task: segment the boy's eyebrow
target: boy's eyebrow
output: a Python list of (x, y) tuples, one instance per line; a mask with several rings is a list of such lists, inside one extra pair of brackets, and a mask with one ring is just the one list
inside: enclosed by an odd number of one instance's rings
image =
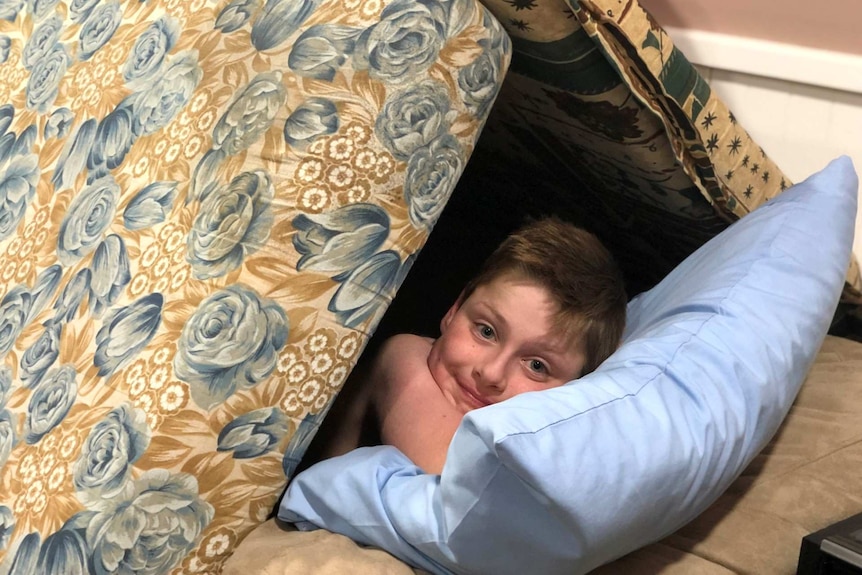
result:
[[(541, 343), (543, 351), (543, 355), (549, 355), (556, 356), (552, 359), (562, 360), (567, 356), (572, 344), (562, 337), (555, 337), (556, 334), (547, 334)], [(476, 304), (478, 308), (492, 317), (492, 319), (497, 326), (502, 325), (504, 331), (513, 329), (509, 322), (494, 308), (486, 303), (481, 301)]]
[(504, 328), (510, 328), (509, 322), (506, 321), (506, 320), (496, 309), (484, 302), (480, 301), (481, 302), (477, 302), (477, 306), (485, 313), (492, 316), (492, 320), (493, 320), (495, 324), (502, 324)]

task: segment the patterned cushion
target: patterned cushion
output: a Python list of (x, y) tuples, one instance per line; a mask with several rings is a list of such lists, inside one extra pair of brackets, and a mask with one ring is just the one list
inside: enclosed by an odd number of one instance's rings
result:
[(0, 2), (0, 141), (0, 557), (25, 573), (80, 572), (88, 561), (96, 572), (217, 572), (236, 543), (269, 514), (308, 441), (436, 221), (472, 149), (508, 64), (509, 41), (494, 19), (470, 0), (339, 0), (210, 1), (206, 0), (16, 0)]
[[(691, 252), (735, 220), (790, 186), (789, 181), (647, 12), (636, 2), (599, 0), (481, 0), (503, 24), (513, 40), (513, 64), (487, 127), (492, 136), (481, 139), (476, 158), (504, 166), (511, 182), (528, 173), (518, 185), (533, 185), (556, 210), (568, 210), (600, 236), (615, 252), (632, 280), (632, 293), (651, 287)], [(855, 267), (847, 277), (857, 288), (862, 285)]]

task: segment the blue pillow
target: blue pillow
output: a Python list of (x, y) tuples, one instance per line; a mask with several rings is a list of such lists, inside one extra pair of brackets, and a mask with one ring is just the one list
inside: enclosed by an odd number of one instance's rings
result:
[(775, 432), (786, 414), (826, 334), (840, 294), (849, 261), (854, 228), (858, 182), (851, 161), (844, 156), (745, 217), (699, 249), (653, 289), (635, 298), (629, 305), (629, 323), (622, 347), (593, 373), (560, 388), (528, 394), (469, 413), (456, 432), (442, 476), (425, 475), (394, 447), (365, 448), (317, 465), (295, 478), (281, 504), (279, 516), (306, 528), (320, 526), (386, 549), (403, 560), (436, 573), (582, 573), (667, 535), (697, 516), (727, 488)]

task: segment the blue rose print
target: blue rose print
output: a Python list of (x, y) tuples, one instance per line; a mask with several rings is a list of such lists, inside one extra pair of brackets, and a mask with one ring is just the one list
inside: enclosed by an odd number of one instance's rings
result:
[(186, 197), (186, 204), (199, 200), (206, 196), (218, 183), (216, 179), (219, 166), (227, 156), (224, 150), (218, 149), (210, 149), (203, 156), (196, 166), (189, 187), (189, 192)]
[(32, 294), (25, 286), (18, 285), (9, 290), (0, 302), (0, 358), (4, 357), (13, 346), (22, 330), (26, 325), (32, 303)]
[(18, 547), (14, 558), (8, 572), (11, 575), (20, 575), (36, 573), (37, 563), (41, 538), (38, 532), (30, 532), (21, 541)]
[(96, 336), (97, 349), (95, 353), (94, 362), (100, 376), (107, 377), (120, 369), (133, 359), (150, 341), (155, 335), (161, 323), (161, 315), (164, 298), (161, 293), (152, 293), (122, 308), (112, 310), (106, 315), (102, 325)]
[(26, 387), (35, 388), (59, 356), (60, 337), (62, 324), (48, 324), (40, 336), (22, 355), (20, 362), (20, 381)]
[[(0, 550), (5, 550), (8, 546), (15, 527), (15, 517), (11, 509), (4, 505), (0, 505)], [(0, 453), (0, 469), (2, 469), (3, 464), (2, 453)]]
[(89, 170), (88, 179), (90, 183), (96, 179), (106, 176), (108, 172), (121, 165), (126, 155), (134, 143), (137, 136), (134, 132), (134, 121), (133, 98), (125, 98), (109, 113), (99, 122), (87, 159), (87, 166)]
[(464, 153), (456, 138), (450, 135), (446, 135), (414, 153), (410, 158), (405, 179), (404, 194), (409, 210), (410, 221), (416, 227), (430, 231), (436, 222), (462, 172), (465, 162)]
[(97, 248), (90, 266), (91, 278), (89, 285), (90, 304), (92, 315), (99, 318), (104, 310), (115, 303), (131, 279), (129, 259), (123, 238), (115, 234), (110, 234)]
[(284, 138), (291, 146), (300, 147), (307, 145), (318, 137), (327, 135), (337, 132), (340, 123), (336, 106), (331, 100), (323, 98), (310, 98), (294, 109), (286, 121), (284, 128)]
[(90, 573), (87, 547), (83, 531), (70, 529), (65, 526), (46, 537), (39, 550), (38, 559), (33, 572), (42, 575), (64, 575), (74, 573)]
[(4, 407), (8, 398), (8, 395), (12, 385), (12, 376), (11, 369), (6, 366), (0, 366), (0, 408)]
[(45, 139), (53, 138), (62, 139), (68, 135), (71, 125), (74, 120), (74, 114), (67, 107), (62, 107), (55, 110), (49, 117), (44, 128), (43, 135)]
[(14, 118), (15, 110), (12, 105), (7, 103), (8, 104), (0, 105), (0, 137), (5, 135)]
[(199, 497), (197, 480), (192, 476), (184, 473), (173, 474), (163, 469), (154, 469), (146, 472), (114, 498), (103, 500), (102, 509), (91, 518), (86, 530), (86, 542), (92, 553), (92, 562), (96, 574), (103, 575), (110, 573), (135, 573), (154, 574), (169, 573), (189, 553), (214, 515), (214, 507)]
[(338, 69), (342, 67), (355, 49), (357, 39), (362, 30), (356, 28), (335, 24), (322, 24), (313, 26), (301, 34), (294, 44), (288, 59), (288, 67), (300, 75), (328, 81), (332, 81)]
[(436, 0), (396, 0), (384, 8), (379, 22), (365, 31), (359, 39), (354, 57), (355, 66), (359, 69), (367, 69), (371, 77), (389, 83), (406, 83), (414, 80), (438, 60), (438, 55), (446, 40), (448, 13), (443, 4)]
[(274, 407), (266, 407), (244, 414), (227, 424), (220, 432), (218, 438), (218, 451), (232, 451), (234, 459), (244, 459), (253, 458), (264, 454), (276, 448), (289, 430), (288, 418), (278, 409)]
[(12, 22), (15, 20), (24, 3), (24, 0), (0, 0), (0, 18)]
[(57, 263), (43, 270), (38, 276), (31, 292), (32, 299), (29, 313), (27, 317), (27, 324), (36, 317), (53, 297), (57, 289), (62, 278), (62, 268)]
[(10, 53), (11, 47), (11, 40), (8, 35), (2, 34), (0, 37), (0, 64), (5, 63), (8, 59)]
[(204, 198), (188, 236), (186, 257), (192, 268), (193, 276), (202, 280), (223, 276), (241, 265), (245, 257), (261, 248), (269, 237), (274, 218), (271, 207), (274, 191), (273, 183), (266, 172), (259, 170), (254, 172), (244, 172), (232, 180), (229, 185), (216, 188)]
[(118, 27), (122, 19), (122, 11), (118, 2), (111, 2), (94, 8), (80, 30), (78, 58), (83, 61), (88, 60), (92, 55), (109, 41)]
[(17, 442), (16, 430), (17, 426), (16, 419), (7, 409), (0, 409), (0, 470), (2, 470), (12, 450)]
[(58, 258), (63, 265), (71, 265), (92, 251), (102, 239), (102, 235), (112, 222), (115, 214), (120, 194), (120, 188), (112, 177), (108, 175), (95, 181), (80, 191), (68, 207), (59, 229), (57, 253)]
[(72, 22), (79, 23), (84, 21), (101, 1), (102, 0), (73, 0), (69, 6), (69, 11)]
[(250, 147), (272, 124), (286, 98), (286, 90), (282, 82), (282, 74), (279, 70), (258, 74), (235, 98), (213, 129), (213, 147), (222, 150), (229, 155), (234, 155)]
[(414, 151), (429, 144), (448, 131), (451, 121), (450, 99), (446, 88), (441, 82), (425, 81), (392, 94), (385, 103), (376, 121), (376, 130), (378, 137), (396, 159), (407, 161)]
[(89, 153), (95, 139), (97, 124), (96, 119), (90, 118), (82, 123), (73, 136), (67, 142), (59, 158), (51, 181), (57, 191), (71, 188), (82, 169), (86, 166)]
[(151, 86), (135, 94), (133, 104), (134, 130), (136, 135), (147, 135), (157, 132), (169, 124), (180, 110), (187, 104), (199, 82), (203, 73), (197, 61), (197, 51), (186, 51), (175, 56), (164, 71), (158, 75)]
[(501, 85), (501, 67), (500, 57), (497, 52), (486, 50), (470, 64), (459, 70), (458, 77), (458, 86), (459, 92), (468, 110), (478, 118), (484, 118), (488, 110), (496, 97)]
[(259, 296), (256, 292), (241, 284), (232, 284), (206, 298), (188, 319), (178, 342), (173, 366), (176, 377), (190, 385), (192, 399), (205, 410), (223, 402), (239, 388), (250, 388), (268, 377), (276, 366), (278, 352), (286, 343), (288, 335), (288, 319), (282, 308), (274, 301)]
[(70, 321), (74, 319), (85, 297), (89, 293), (90, 282), (92, 278), (92, 273), (89, 268), (85, 268), (78, 271), (68, 282), (54, 304), (55, 314), (50, 323), (58, 323)]
[(348, 204), (329, 213), (315, 214), (299, 214), (292, 223), (297, 232), (293, 237), (294, 248), (301, 256), (297, 264), (297, 271), (313, 271), (326, 273), (338, 281), (342, 279), (360, 264), (366, 261), (382, 246), (389, 234), (390, 222), (388, 214), (382, 209), (372, 204)]
[(26, 70), (31, 70), (36, 63), (53, 49), (59, 40), (63, 25), (63, 20), (56, 14), (36, 27), (32, 34), (28, 39), (22, 54), (22, 62)]
[(114, 497), (122, 490), (131, 474), (131, 466), (146, 451), (150, 441), (150, 432), (144, 411), (126, 403), (115, 408), (101, 421), (92, 428), (73, 467), (73, 483), (83, 503)]
[[(11, 153), (0, 159), (0, 240), (6, 239), (13, 234), (24, 215), (28, 204), (35, 194), (36, 187), (40, 174), (38, 158), (35, 154), (13, 155)], [(7, 133), (3, 138), (11, 135)]]
[(150, 184), (143, 188), (129, 203), (125, 209), (123, 215), (124, 227), (129, 230), (136, 230), (145, 229), (165, 221), (170, 212), (177, 192), (178, 182), (174, 181), (158, 181)]
[(37, 21), (43, 18), (53, 11), (59, 0), (28, 0), (30, 7), (30, 11)]
[(28, 155), (35, 142), (37, 133), (37, 127), (31, 124), (18, 135), (14, 144), (11, 149), (11, 156), (23, 156)]
[(28, 404), (28, 411), (25, 423), (25, 441), (29, 444), (35, 444), (46, 434), (59, 424), (67, 414), (76, 399), (77, 393), (77, 373), (72, 365), (64, 365), (53, 369), (48, 372), (41, 383), (35, 388)]
[(298, 28), (317, 8), (321, 0), (267, 0), (260, 15), (253, 24), (251, 34), (251, 42), (258, 51), (268, 50), (277, 46), (289, 38)]
[(303, 455), (305, 454), (320, 425), (320, 416), (317, 414), (307, 414), (300, 423), (295, 432), (292, 436), (286, 449), (282, 461), (282, 468), (286, 478), (290, 479), (293, 475), (299, 464)]
[(383, 313), (390, 303), (396, 289), (403, 278), (401, 262), (397, 254), (392, 251), (384, 251), (373, 256), (354, 270), (339, 287), (329, 304), (327, 309), (335, 313), (338, 323), (349, 328), (358, 328), (370, 319), (374, 321), (378, 315)]
[(9, 132), (3, 134), (0, 138), (0, 161), (6, 162), (6, 161), (14, 156), (12, 151), (15, 145), (16, 139), (16, 134), (13, 132)]
[(60, 83), (65, 75), (71, 59), (62, 44), (57, 43), (53, 46), (51, 50), (36, 62), (30, 74), (26, 88), (26, 107), (40, 113), (46, 113), (58, 95)]
[(244, 26), (258, 6), (257, 0), (232, 0), (219, 14), (215, 22), (214, 27), (224, 33), (229, 33), (235, 31)]
[(158, 20), (152, 23), (137, 39), (125, 63), (123, 70), (124, 79), (129, 83), (137, 82), (152, 77), (160, 67), (166, 55), (174, 46), (179, 36), (179, 26), (176, 20), (168, 16), (164, 16)]

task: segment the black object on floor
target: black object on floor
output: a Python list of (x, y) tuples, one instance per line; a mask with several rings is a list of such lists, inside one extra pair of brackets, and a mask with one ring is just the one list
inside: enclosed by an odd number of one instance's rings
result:
[(862, 513), (808, 535), (802, 541), (797, 571), (797, 575), (855, 575), (862, 574)]

